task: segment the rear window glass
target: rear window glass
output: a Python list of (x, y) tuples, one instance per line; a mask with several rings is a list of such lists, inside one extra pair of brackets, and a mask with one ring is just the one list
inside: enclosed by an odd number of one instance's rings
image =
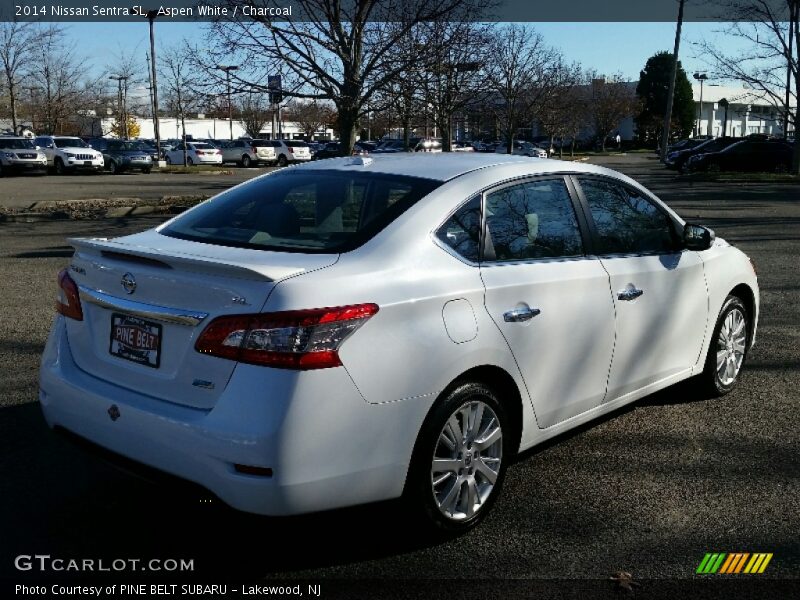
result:
[(303, 141), (287, 141), (289, 140), (285, 141), (286, 145), (290, 147), (308, 147), (307, 143)]
[(232, 189), (178, 218), (159, 232), (167, 236), (217, 245), (291, 252), (320, 253), (336, 253), (351, 250), (365, 243), (423, 197), (440, 186), (442, 182), (422, 178), (370, 173), (314, 170), (302, 171), (289, 170), (255, 180)]
[(273, 143), (263, 140), (254, 140), (250, 142), (250, 145), (256, 147), (273, 147)]
[(211, 145), (206, 143), (193, 143), (192, 146), (196, 149), (206, 150), (209, 149), (214, 149), (214, 146)]

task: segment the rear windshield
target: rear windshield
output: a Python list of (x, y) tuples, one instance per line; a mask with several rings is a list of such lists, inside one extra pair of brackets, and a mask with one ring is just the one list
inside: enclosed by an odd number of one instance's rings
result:
[(218, 245), (279, 251), (313, 253), (336, 253), (348, 251), (362, 245), (422, 198), (441, 185), (440, 181), (411, 177), (384, 174), (313, 170), (303, 171), (286, 170), (264, 177), (232, 189), (178, 218), (159, 232), (167, 236)]
[(308, 147), (307, 143), (303, 141), (291, 141), (287, 140), (286, 139), (285, 144), (290, 147)]
[(192, 143), (192, 147), (195, 149), (205, 150), (210, 149), (214, 149), (215, 147), (209, 144), (205, 143)]
[(274, 145), (273, 143), (268, 141), (262, 140), (252, 140), (250, 143), (251, 146), (256, 147), (273, 147)]

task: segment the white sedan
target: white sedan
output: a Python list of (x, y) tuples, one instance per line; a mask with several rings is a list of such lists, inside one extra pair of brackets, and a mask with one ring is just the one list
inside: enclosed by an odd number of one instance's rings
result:
[(515, 454), (688, 377), (713, 397), (733, 389), (756, 334), (760, 290), (749, 258), (702, 226), (688, 224), (637, 182), (614, 171), (586, 164), (487, 154), (404, 154), (333, 159), (280, 170), (234, 187), (152, 230), (113, 239), (72, 239), (76, 254), (59, 276), (58, 312), (45, 349), (40, 375), (40, 400), (48, 425), (68, 430), (119, 454), (201, 484), (234, 508), (269, 515), (296, 514), (401, 497), (438, 529), (463, 532), (485, 516), (499, 492), (507, 465)]
[[(186, 164), (190, 166), (206, 164), (213, 165), (221, 165), (223, 161), (222, 151), (211, 144), (198, 142), (188, 142), (186, 145)], [(184, 151), (183, 146), (179, 145), (165, 153), (165, 158), (168, 165), (184, 165)]]

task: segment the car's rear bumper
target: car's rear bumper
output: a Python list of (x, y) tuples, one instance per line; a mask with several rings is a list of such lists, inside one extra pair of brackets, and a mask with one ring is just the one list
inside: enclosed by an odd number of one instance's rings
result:
[[(418, 399), (378, 405), (366, 403), (343, 367), (305, 372), (239, 365), (213, 409), (201, 410), (159, 400), (93, 377), (76, 366), (71, 354), (62, 316), (54, 324), (43, 357), (40, 375), (40, 403), (49, 426), (60, 427), (115, 453), (204, 486), (232, 507), (249, 512), (272, 515), (298, 514), (398, 497), (402, 491), (418, 427), (430, 406)], [(236, 464), (273, 469), (271, 477), (241, 474), (234, 469)]]

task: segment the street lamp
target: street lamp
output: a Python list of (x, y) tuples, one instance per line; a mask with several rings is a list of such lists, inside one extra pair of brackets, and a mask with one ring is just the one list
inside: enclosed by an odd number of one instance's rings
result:
[(156, 74), (157, 74), (154, 36), (154, 22), (159, 12), (158, 10), (149, 10), (145, 15), (149, 22), (150, 49), (151, 65), (151, 79), (154, 130), (158, 160), (161, 160), (160, 132), (158, 108), (157, 79)]
[(699, 117), (697, 127), (696, 126), (697, 135), (701, 134), (702, 121), (703, 105), (703, 87), (704, 81), (708, 80), (708, 76), (703, 72), (696, 72), (693, 76), (694, 79), (699, 81), (701, 86), (700, 97)]
[(217, 69), (224, 71), (226, 74), (227, 96), (228, 107), (228, 111), (230, 134), (230, 139), (233, 140), (232, 111), (231, 99), (230, 76), (230, 72), (238, 69), (239, 67), (235, 65), (218, 65)]
[[(118, 84), (118, 101), (120, 106), (122, 121), (123, 119), (123, 126), (124, 138), (128, 140), (128, 122), (126, 110), (127, 88), (127, 81), (130, 76), (113, 75), (109, 76), (109, 80), (116, 80)], [(124, 86), (124, 94), (123, 91), (123, 84)]]

